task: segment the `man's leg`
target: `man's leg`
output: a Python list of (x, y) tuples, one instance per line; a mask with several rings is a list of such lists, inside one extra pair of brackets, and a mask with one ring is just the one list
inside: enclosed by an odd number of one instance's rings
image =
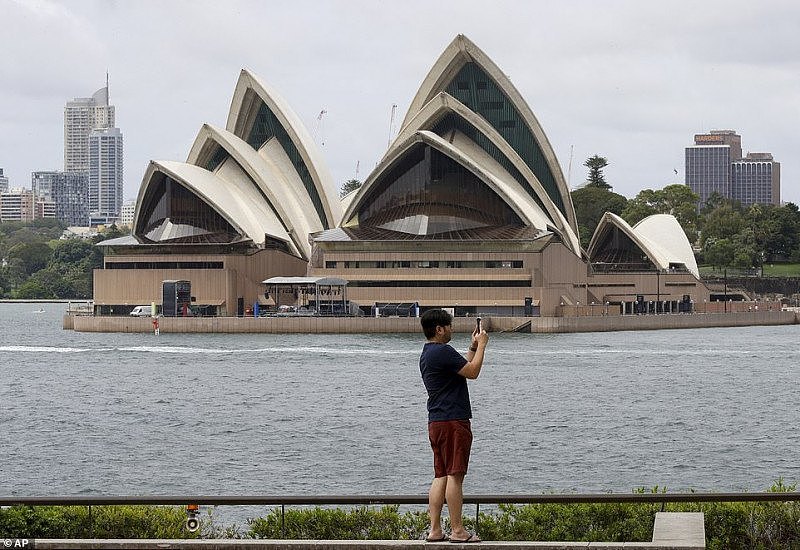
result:
[(445, 500), (446, 489), (448, 485), (448, 476), (434, 478), (429, 491), (429, 512), (431, 524), (431, 529), (428, 535), (428, 539), (441, 539), (444, 535), (441, 525), (441, 516), (443, 507)]
[(460, 540), (467, 540), (471, 535), (464, 529), (462, 516), (463, 494), (463, 484), (464, 474), (455, 474), (453, 475), (448, 475), (446, 479), (446, 498), (451, 527), (451, 539)]

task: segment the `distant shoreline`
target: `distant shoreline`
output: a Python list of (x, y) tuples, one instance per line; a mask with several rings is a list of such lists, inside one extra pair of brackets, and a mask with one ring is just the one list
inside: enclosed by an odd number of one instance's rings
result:
[(70, 302), (79, 303), (90, 302), (93, 300), (87, 299), (0, 299), (0, 303), (38, 303), (36, 304), (45, 303), (72, 303)]

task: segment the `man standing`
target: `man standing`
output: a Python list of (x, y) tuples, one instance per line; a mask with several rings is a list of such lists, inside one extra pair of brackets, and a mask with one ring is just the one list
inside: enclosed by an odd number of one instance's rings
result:
[(448, 540), (441, 527), (441, 512), (446, 499), (451, 525), (450, 542), (480, 542), (479, 538), (464, 529), (462, 515), (463, 493), (462, 485), (467, 469), (472, 440), (470, 420), (472, 416), (466, 379), (476, 379), (480, 374), (488, 338), (487, 332), (476, 328), (473, 332), (470, 346), (466, 359), (448, 344), (452, 337), (452, 316), (443, 309), (428, 310), (422, 315), (421, 326), (428, 341), (424, 346), (420, 359), (420, 370), (428, 396), (427, 406), (429, 417), (428, 431), (434, 458), (434, 478), (429, 493), (429, 509), (431, 528), (427, 540), (431, 542)]

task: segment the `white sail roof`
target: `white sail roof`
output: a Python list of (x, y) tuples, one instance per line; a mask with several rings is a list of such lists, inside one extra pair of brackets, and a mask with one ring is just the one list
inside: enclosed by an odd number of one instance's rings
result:
[[(262, 102), (277, 120), (289, 139), (313, 184), (313, 190), (306, 189), (310, 194), (319, 196), (325, 219), (320, 220), (324, 227), (335, 227), (341, 219), (341, 209), (337, 188), (323, 158), (314, 141), (299, 118), (284, 99), (278, 93), (249, 71), (243, 68), (238, 80), (232, 101), (227, 123), (227, 130), (246, 140), (248, 136), (243, 135), (247, 128), (252, 125)], [(260, 101), (255, 101), (256, 96)]]
[(683, 265), (691, 273), (699, 279), (699, 271), (689, 242), (683, 230), (675, 217), (667, 214), (659, 214), (647, 217), (632, 227), (623, 219), (619, 216), (607, 211), (603, 216), (594, 233), (588, 248), (588, 256), (593, 259), (598, 252), (604, 233), (613, 227), (623, 232), (630, 238), (658, 269), (666, 270), (675, 265)]
[[(172, 161), (151, 161), (145, 174), (136, 205), (142, 205), (151, 183), (159, 181), (155, 176), (160, 173), (169, 177), (190, 191), (206, 203), (243, 236), (248, 238), (257, 244), (263, 244), (267, 236), (286, 242), (292, 241), (273, 211), (268, 208), (250, 185), (246, 185), (241, 182), (225, 180), (202, 168), (189, 164)], [(134, 231), (141, 231), (143, 223), (151, 213), (137, 207)]]
[[(403, 127), (384, 158), (394, 151), (395, 145), (407, 140), (418, 130), (429, 130), (446, 115), (451, 113), (462, 118), (470, 125), (478, 130), (510, 163), (531, 190), (522, 189), (522, 194), (535, 194), (539, 202), (535, 207), (536, 210), (545, 209), (549, 222), (562, 237), (563, 243), (577, 255), (582, 255), (579, 238), (566, 218), (553, 202), (537, 177), (517, 152), (486, 119), (477, 114), (461, 102), (444, 91), (435, 96)], [(470, 149), (478, 147), (477, 143), (471, 142)], [(517, 179), (514, 175), (509, 174), (510, 178)], [(494, 160), (489, 162), (498, 163)]]
[[(228, 131), (206, 124), (201, 129), (189, 154), (187, 162), (208, 168), (219, 177), (228, 181), (233, 185), (254, 186), (257, 193), (253, 200), (265, 202), (264, 206), (274, 211), (286, 231), (290, 236), (297, 254), (305, 259), (311, 256), (307, 235), (324, 229), (316, 216), (309, 216), (305, 213), (314, 212), (314, 207), (305, 189), (298, 189), (297, 178), (292, 178), (283, 167), (268, 156), (260, 154), (239, 137)], [(225, 159), (215, 166), (208, 166), (214, 163), (215, 144), (225, 151)], [(278, 150), (273, 156), (278, 156), (282, 150)]]
[(691, 245), (682, 227), (674, 216), (666, 214), (656, 214), (643, 219), (633, 226), (634, 232), (642, 238), (656, 245), (660, 250), (668, 264), (673, 263), (683, 264), (694, 276), (699, 278), (699, 271)]
[(532, 134), (533, 138), (540, 149), (556, 187), (558, 196), (563, 205), (563, 213), (567, 219), (574, 233), (579, 234), (569, 189), (554, 152), (541, 126), (525, 100), (503, 71), (479, 48), (463, 34), (459, 34), (442, 53), (429, 72), (411, 103), (403, 122), (403, 127), (409, 124), (419, 111), (436, 95), (444, 91), (461, 69), (468, 63), (476, 63), (499, 88), (522, 118)]

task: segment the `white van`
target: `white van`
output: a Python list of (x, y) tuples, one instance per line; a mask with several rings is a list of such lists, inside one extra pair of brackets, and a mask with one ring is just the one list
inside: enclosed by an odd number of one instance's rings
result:
[(130, 312), (130, 316), (141, 317), (148, 317), (152, 315), (152, 306), (137, 306)]

